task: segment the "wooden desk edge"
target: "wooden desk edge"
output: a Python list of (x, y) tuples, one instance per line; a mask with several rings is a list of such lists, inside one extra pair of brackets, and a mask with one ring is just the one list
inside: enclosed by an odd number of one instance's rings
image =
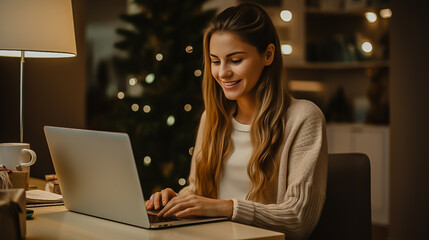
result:
[[(129, 228), (135, 232), (130, 235), (132, 239), (161, 239), (160, 237), (168, 237), (164, 234), (176, 236), (175, 240), (186, 239), (198, 239), (190, 236), (184, 236), (183, 233), (189, 231), (189, 228), (195, 228), (191, 231), (194, 232), (198, 228), (202, 233), (201, 229), (207, 224), (202, 224), (159, 230), (149, 230), (141, 228), (137, 228), (124, 224), (106, 220), (95, 218), (81, 214), (68, 211), (64, 206), (54, 206), (52, 207), (48, 207), (34, 208), (35, 214), (33, 219), (27, 221), (27, 240), (44, 238), (45, 239), (67, 239), (73, 232), (58, 232), (58, 229), (70, 229), (70, 225), (75, 232), (84, 235), (89, 230), (83, 228), (79, 231), (80, 227), (73, 222), (65, 223), (62, 221), (53, 222), (54, 218), (50, 217), (46, 218), (46, 215), (56, 214), (57, 213), (66, 212), (66, 216), (70, 217), (74, 214), (79, 214), (73, 216), (80, 218), (85, 218), (85, 220), (95, 221), (102, 228), (108, 225), (115, 225), (115, 228)], [(233, 222), (229, 222), (233, 228), (239, 227), (237, 228), (242, 232), (247, 232), (243, 235), (239, 234), (230, 239), (242, 239), (273, 240), (284, 240), (286, 236), (282, 233)], [(95, 229), (90, 229), (94, 231), (92, 237), (98, 235), (95, 239), (104, 239), (105, 235), (100, 234), (100, 232)], [(246, 233), (250, 230), (255, 230), (258, 234), (250, 236)], [(217, 222), (226, 227), (225, 222)], [(213, 225), (209, 229), (213, 230)], [(212, 239), (217, 239), (214, 235)], [(166, 230), (171, 230), (171, 232), (164, 231)], [(217, 224), (215, 223), (206, 223), (208, 224)], [(114, 235), (119, 234), (116, 231)], [(75, 235), (72, 237), (79, 237)], [(45, 224), (49, 222), (49, 225)], [(177, 236), (182, 236), (178, 238)]]

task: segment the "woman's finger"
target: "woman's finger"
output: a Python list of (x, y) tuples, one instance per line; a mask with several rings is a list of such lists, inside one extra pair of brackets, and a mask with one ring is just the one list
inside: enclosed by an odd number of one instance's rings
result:
[(154, 194), (152, 194), (149, 199), (148, 201), (147, 199), (146, 203), (145, 201), (146, 207), (148, 210), (151, 209), (153, 209), (154, 208), (153, 199)]
[(178, 198), (179, 197), (176, 197), (170, 201), (165, 205), (163, 209), (161, 209), (159, 213), (157, 215), (160, 217), (164, 215), (164, 213), (171, 209), (175, 204), (174, 202), (176, 202)]
[(158, 216), (163, 216), (165, 213), (178, 204), (183, 203), (181, 202), (186, 201), (184, 197), (179, 195), (170, 200), (158, 214)]
[(150, 197), (153, 199), (153, 205), (155, 210), (157, 210), (161, 208), (161, 197), (162, 197), (160, 192), (157, 192), (152, 195), (153, 197), (154, 198)]
[(186, 209), (191, 208), (195, 205), (194, 204), (193, 202), (181, 202), (176, 204), (169, 209), (165, 211), (165, 213), (160, 216), (167, 217), (172, 216), (176, 214), (178, 212), (182, 211)]
[(162, 206), (165, 206), (170, 200), (176, 196), (178, 195), (170, 188), (167, 188), (161, 191), (162, 197)]

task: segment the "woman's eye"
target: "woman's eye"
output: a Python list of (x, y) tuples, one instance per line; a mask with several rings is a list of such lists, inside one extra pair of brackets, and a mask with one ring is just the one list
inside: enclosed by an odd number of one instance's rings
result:
[(220, 64), (220, 61), (218, 60), (211, 60), (212, 65), (213, 64), (217, 64), (215, 65)]
[(231, 60), (232, 63), (235, 64), (241, 63), (242, 59), (235, 59)]

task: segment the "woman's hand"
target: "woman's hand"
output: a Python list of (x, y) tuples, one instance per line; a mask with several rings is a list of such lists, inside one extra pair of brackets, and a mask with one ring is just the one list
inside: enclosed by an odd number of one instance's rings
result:
[(158, 214), (158, 216), (168, 217), (169, 216), (174, 216), (182, 218), (189, 217), (198, 216), (215, 217), (219, 217), (223, 216), (231, 218), (233, 210), (233, 200), (223, 200), (213, 199), (202, 197), (190, 192), (186, 192), (178, 195), (170, 200)]
[(167, 188), (165, 189), (164, 189), (151, 195), (150, 199), (145, 202), (146, 209), (149, 210), (153, 209), (157, 210), (166, 205), (172, 199), (177, 196), (177, 192), (176, 194), (171, 188)]

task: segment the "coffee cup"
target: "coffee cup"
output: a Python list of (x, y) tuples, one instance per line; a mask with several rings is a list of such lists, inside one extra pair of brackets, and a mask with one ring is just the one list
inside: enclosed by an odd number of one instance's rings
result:
[(26, 143), (0, 143), (0, 166), (3, 164), (7, 168), (12, 170), (16, 170), (29, 171), (31, 166), (36, 162), (37, 156), (34, 151), (30, 149), (30, 144)]

